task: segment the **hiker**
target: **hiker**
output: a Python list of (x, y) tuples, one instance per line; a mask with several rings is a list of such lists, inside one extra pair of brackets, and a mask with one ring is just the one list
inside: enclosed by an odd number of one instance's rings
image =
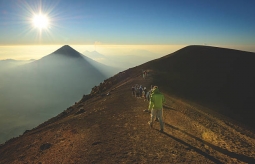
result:
[(147, 71), (145, 69), (144, 74), (144, 79), (146, 79), (147, 75)]
[(143, 92), (144, 102), (146, 99), (147, 94), (146, 96), (147, 92), (147, 91), (146, 87), (144, 87)]
[(135, 96), (135, 88), (136, 87), (132, 86), (132, 95)]
[(140, 97), (142, 97), (143, 88), (142, 85), (140, 85), (139, 92)]
[(149, 105), (149, 109), (147, 110), (151, 111), (151, 118), (149, 122), (148, 123), (152, 128), (153, 124), (155, 117), (159, 119), (160, 127), (160, 132), (162, 132), (164, 131), (163, 116), (163, 104), (165, 101), (164, 95), (160, 92), (157, 86), (154, 86), (153, 88), (153, 92), (152, 92)]
[[(153, 88), (151, 84), (151, 88), (146, 94), (146, 98), (149, 102), (150, 100), (150, 98)], [(146, 110), (145, 109), (145, 111), (146, 111)], [(147, 111), (148, 111), (148, 110), (147, 109)]]
[(142, 94), (142, 98), (146, 97), (145, 96), (145, 91), (143, 89)]
[[(153, 91), (153, 85), (151, 85), (151, 89), (146, 93), (146, 98), (145, 99), (150, 102), (151, 95)], [(150, 113), (150, 110), (148, 109), (146, 109), (142, 111)], [(159, 120), (157, 116), (155, 119), (155, 121), (157, 121), (158, 123)]]
[(139, 95), (139, 85), (137, 83), (134, 88), (135, 90), (135, 97), (138, 97)]
[(146, 70), (144, 70), (142, 75), (143, 75), (144, 80), (146, 77)]
[(146, 94), (146, 100), (149, 101), (150, 101), (150, 94), (151, 90), (149, 90)]

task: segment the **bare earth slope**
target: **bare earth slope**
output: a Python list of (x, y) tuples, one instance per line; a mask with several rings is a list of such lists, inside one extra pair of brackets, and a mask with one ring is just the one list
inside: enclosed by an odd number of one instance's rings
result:
[[(229, 113), (231, 117), (227, 117), (226, 113), (231, 111), (227, 108), (223, 108), (224, 112), (220, 111), (217, 103), (214, 108), (211, 101), (205, 98), (216, 98), (220, 91), (213, 92), (212, 95), (203, 91), (212, 91), (219, 87), (222, 79), (217, 79), (211, 83), (207, 83), (201, 87), (196, 95), (192, 87), (199, 86), (195, 82), (202, 84), (211, 80), (200, 78), (204, 75), (208, 78), (212, 77), (206, 72), (197, 70), (197, 66), (204, 66), (196, 60), (206, 61), (207, 57), (202, 60), (198, 55), (189, 66), (179, 66), (172, 61), (186, 61), (187, 47), (184, 49), (165, 57), (122, 72), (106, 80), (99, 85), (93, 88), (90, 95), (84, 95), (82, 99), (55, 117), (31, 130), (27, 130), (23, 135), (8, 141), (4, 144), (0, 146), (0, 163), (64, 163), (64, 164), (75, 163), (187, 163), (255, 163), (255, 136), (254, 129), (248, 130), (245, 125), (241, 124)], [(158, 84), (166, 99), (164, 107), (164, 111), (165, 133), (159, 133), (159, 122), (155, 123), (152, 130), (147, 123), (151, 115), (142, 111), (148, 107), (148, 102), (141, 98), (137, 98), (131, 95), (131, 87), (136, 84), (140, 84), (148, 88), (154, 84)], [(201, 49), (197, 47), (191, 47), (191, 49), (208, 52), (223, 52), (218, 49), (207, 47)], [(150, 71), (150, 75), (147, 79), (143, 79), (141, 75), (142, 69), (146, 69)], [(226, 80), (236, 79), (231, 70), (225, 69), (221, 69), (226, 71), (228, 76)], [(233, 93), (233, 95), (223, 100), (235, 101), (239, 94)], [(205, 67), (201, 70), (216, 72), (213, 68), (215, 62), (212, 62), (210, 68)], [(229, 85), (225, 92), (240, 83), (238, 81), (233, 85)], [(210, 59), (215, 61), (220, 60), (211, 53)], [(202, 96), (206, 97), (201, 101), (197, 101)], [(224, 74), (217, 75), (211, 74), (215, 77), (219, 77)], [(249, 65), (244, 69), (254, 68)], [(193, 55), (201, 54), (193, 51)], [(248, 54), (249, 58), (253, 58), (252, 54)], [(244, 101), (242, 105), (249, 107)], [(244, 83), (249, 83), (249, 77)], [(196, 75), (193, 71), (198, 71), (197, 77)], [(194, 77), (188, 75), (193, 72)], [(248, 108), (243, 111), (252, 111)], [(240, 61), (235, 59), (233, 63)], [(226, 82), (222, 86), (228, 86)], [(242, 91), (240, 85), (238, 91)], [(238, 108), (230, 112), (234, 113)], [(247, 116), (247, 113), (240, 116)], [(167, 65), (168, 61), (172, 65)], [(247, 85), (242, 88), (247, 89)], [(214, 87), (209, 89), (207, 86)], [(193, 92), (194, 96), (190, 96)], [(237, 52), (236, 57), (239, 56)]]
[(101, 86), (103, 92), (98, 94), (95, 86), (91, 95), (82, 97), (83, 99), (56, 117), (32, 130), (28, 131), (23, 135), (17, 138), (11, 140), (0, 146), (0, 163), (110, 163), (255, 163), (255, 136), (253, 132), (248, 131), (217, 114), (206, 108), (173, 97), (165, 92), (166, 102), (164, 109), (165, 133), (159, 133), (159, 124), (157, 121), (152, 129), (148, 126), (149, 114), (142, 111), (147, 108), (149, 103), (140, 98), (133, 97), (131, 94), (131, 86), (135, 84), (141, 84), (148, 87), (152, 84), (153, 76), (146, 79), (141, 78), (140, 71), (134, 73), (129, 70), (124, 73), (121, 73), (112, 78), (111, 82), (105, 81)]

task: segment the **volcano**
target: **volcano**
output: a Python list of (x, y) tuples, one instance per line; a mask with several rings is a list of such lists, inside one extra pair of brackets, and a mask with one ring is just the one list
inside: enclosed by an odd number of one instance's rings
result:
[(1, 122), (0, 127), (0, 143), (1, 143), (12, 137), (17, 136), (27, 129), (29, 129), (45, 121), (63, 111), (63, 109), (68, 107), (81, 98), (84, 94), (88, 94), (91, 90), (91, 88), (98, 84), (110, 76), (114, 75), (118, 70), (96, 62), (82, 55), (70, 46), (65, 45), (54, 52), (38, 60), (20, 64), (5, 72), (6, 68), (2, 68), (1, 81), (1, 93), (5, 93), (0, 95)]
[[(79, 101), (49, 120), (32, 129), (26, 130), (23, 135), (8, 141), (0, 146), (0, 163), (255, 163), (255, 138), (254, 125), (249, 123), (254, 120), (253, 105), (250, 101), (253, 97), (252, 90), (255, 84), (253, 80), (254, 60), (254, 53), (208, 46), (189, 46), (160, 58), (121, 72), (103, 81), (98, 85), (93, 87), (90, 94), (84, 95)], [(166, 101), (163, 108), (164, 112), (164, 132), (159, 132), (159, 123), (155, 122), (152, 128), (148, 124), (150, 114), (142, 111), (148, 108), (148, 102), (143, 98), (132, 96), (131, 87), (137, 84), (150, 88), (152, 84), (157, 85), (160, 91), (164, 94)], [(146, 78), (141, 77), (144, 70), (148, 73)]]

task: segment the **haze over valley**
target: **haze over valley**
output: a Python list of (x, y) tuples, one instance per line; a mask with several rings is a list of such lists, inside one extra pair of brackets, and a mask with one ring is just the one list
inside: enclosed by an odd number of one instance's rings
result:
[(38, 60), (21, 61), (9, 60), (4, 60), (0, 61), (1, 66), (0, 77), (0, 109), (1, 113), (0, 118), (0, 134), (0, 143), (2, 143), (8, 139), (21, 134), (25, 131), (34, 127), (59, 113), (81, 99), (83, 95), (90, 93), (92, 87), (98, 84), (107, 78), (121, 71), (123, 69), (107, 66), (97, 62), (81, 54), (69, 46), (66, 45)]

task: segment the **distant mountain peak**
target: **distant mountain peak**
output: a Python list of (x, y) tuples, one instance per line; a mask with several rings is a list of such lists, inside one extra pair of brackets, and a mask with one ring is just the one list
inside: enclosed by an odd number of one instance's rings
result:
[(86, 50), (84, 53), (97, 54), (101, 54), (99, 52), (95, 50), (91, 51)]
[(51, 54), (56, 54), (65, 56), (66, 57), (81, 57), (81, 54), (70, 46), (69, 45), (65, 45), (63, 46)]
[(95, 51), (90, 51), (86, 50), (83, 54), (88, 57), (93, 58), (91, 59), (98, 58), (105, 58), (105, 56), (94, 50)]

